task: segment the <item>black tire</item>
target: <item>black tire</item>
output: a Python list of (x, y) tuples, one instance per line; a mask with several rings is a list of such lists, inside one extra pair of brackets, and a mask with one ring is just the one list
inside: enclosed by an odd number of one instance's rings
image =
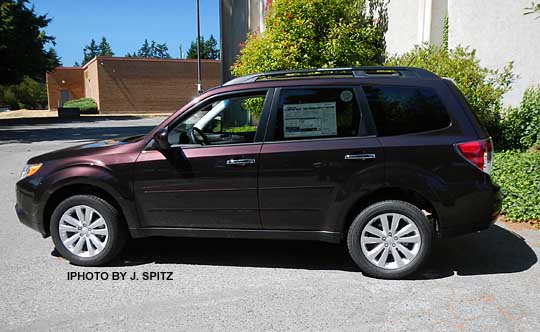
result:
[[(419, 208), (407, 202), (394, 200), (388, 200), (379, 202), (369, 206), (360, 212), (350, 226), (347, 238), (347, 244), (349, 252), (353, 260), (362, 271), (365, 274), (373, 277), (385, 279), (400, 279), (411, 275), (418, 271), (426, 261), (430, 252), (433, 239), (433, 228), (424, 214)], [(416, 257), (406, 265), (402, 267), (394, 269), (385, 269), (370, 262), (363, 252), (360, 241), (362, 232), (370, 220), (383, 213), (399, 213), (409, 218), (418, 228), (421, 241), (420, 247)]]
[[(50, 233), (56, 249), (60, 255), (75, 265), (86, 266), (100, 266), (105, 264), (116, 258), (123, 248), (124, 248), (128, 238), (127, 230), (116, 208), (106, 201), (98, 197), (90, 195), (75, 195), (64, 200), (56, 207), (52, 215), (50, 225)], [(96, 210), (104, 219), (108, 232), (108, 240), (101, 252), (92, 257), (81, 257), (71, 252), (63, 243), (60, 237), (59, 230), (60, 219), (66, 210), (78, 205), (86, 205)]]

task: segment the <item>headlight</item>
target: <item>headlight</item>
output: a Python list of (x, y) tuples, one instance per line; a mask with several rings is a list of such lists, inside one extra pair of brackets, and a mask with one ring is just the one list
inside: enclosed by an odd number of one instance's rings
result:
[(42, 164), (40, 163), (38, 164), (26, 164), (23, 169), (21, 173), (20, 179), (31, 176), (34, 174), (41, 168)]

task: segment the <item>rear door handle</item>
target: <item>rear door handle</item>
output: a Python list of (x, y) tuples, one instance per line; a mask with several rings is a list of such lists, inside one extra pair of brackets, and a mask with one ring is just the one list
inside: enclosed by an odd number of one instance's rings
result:
[(377, 155), (373, 154), (350, 154), (346, 155), (345, 156), (345, 160), (368, 160), (375, 159)]
[(227, 166), (228, 165), (242, 165), (255, 164), (255, 159), (230, 159), (226, 161)]

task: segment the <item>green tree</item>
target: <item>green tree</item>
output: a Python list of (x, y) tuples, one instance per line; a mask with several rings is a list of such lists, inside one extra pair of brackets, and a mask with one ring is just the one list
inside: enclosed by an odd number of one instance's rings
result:
[(158, 44), (153, 41), (152, 42), (151, 46), (152, 50), (151, 54), (153, 58), (171, 58), (171, 57), (168, 51), (168, 47), (166, 43)]
[[(220, 57), (220, 51), (217, 46), (217, 42), (213, 35), (210, 35), (209, 39), (205, 40), (204, 36), (200, 36), (200, 51), (201, 59), (209, 59), (218, 60)], [(196, 40), (191, 42), (190, 47), (187, 53), (187, 59), (197, 59), (197, 44)]]
[(139, 50), (135, 53), (134, 54), (139, 57), (149, 58), (151, 54), (151, 49), (147, 39), (146, 38), (143, 44)]
[(81, 64), (84, 65), (92, 59), (97, 56), (100, 55), (100, 51), (99, 47), (93, 38), (92, 38), (89, 45), (86, 45), (83, 49), (83, 59)]
[(159, 58), (166, 59), (171, 57), (168, 51), (168, 47), (166, 43), (160, 44), (153, 40), (149, 43), (146, 38), (143, 44), (140, 49), (136, 52), (128, 53), (124, 56), (129, 57), (152, 58)]
[(60, 57), (58, 56), (56, 51), (54, 48), (50, 47), (47, 51), (46, 54), (47, 62), (46, 68), (50, 68), (51, 69), (57, 67), (61, 65)]
[(60, 61), (55, 52), (45, 48), (48, 43), (54, 45), (54, 37), (47, 35), (43, 29), (47, 27), (51, 20), (47, 15), (39, 15), (35, 12), (34, 7), (28, 8), (28, 0), (2, 0), (0, 3), (0, 84), (2, 85), (19, 83), (26, 76), (32, 79), (42, 82), (45, 78), (45, 72), (59, 65)]
[(217, 42), (213, 35), (211, 34), (209, 38), (206, 42), (206, 49), (208, 53), (208, 59), (218, 60), (220, 57), (220, 51), (218, 47), (217, 46)]
[(384, 36), (387, 30), (387, 0), (276, 0), (271, 5), (265, 21), (266, 28), (263, 32), (249, 35), (231, 71), (236, 76), (265, 71), (323, 67), (374, 65), (383, 63), (386, 46)]
[[(92, 37), (90, 43), (83, 48), (83, 59), (81, 65), (84, 65), (92, 59), (97, 56), (113, 56), (114, 54), (112, 48), (108, 42), (105, 37), (102, 37), (101, 41), (98, 45)], [(79, 63), (74, 64), (77, 66)]]
[(99, 48), (100, 56), (113, 56), (114, 54), (111, 47), (104, 36), (102, 39), (99, 45)]

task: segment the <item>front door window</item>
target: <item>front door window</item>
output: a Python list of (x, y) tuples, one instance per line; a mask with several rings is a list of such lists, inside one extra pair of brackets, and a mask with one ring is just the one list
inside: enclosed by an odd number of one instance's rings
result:
[(254, 142), (259, 119), (263, 106), (265, 96), (264, 95), (253, 95), (220, 99), (207, 104), (203, 106), (170, 128), (168, 138), (171, 145), (181, 145), (208, 146), (249, 143)]

